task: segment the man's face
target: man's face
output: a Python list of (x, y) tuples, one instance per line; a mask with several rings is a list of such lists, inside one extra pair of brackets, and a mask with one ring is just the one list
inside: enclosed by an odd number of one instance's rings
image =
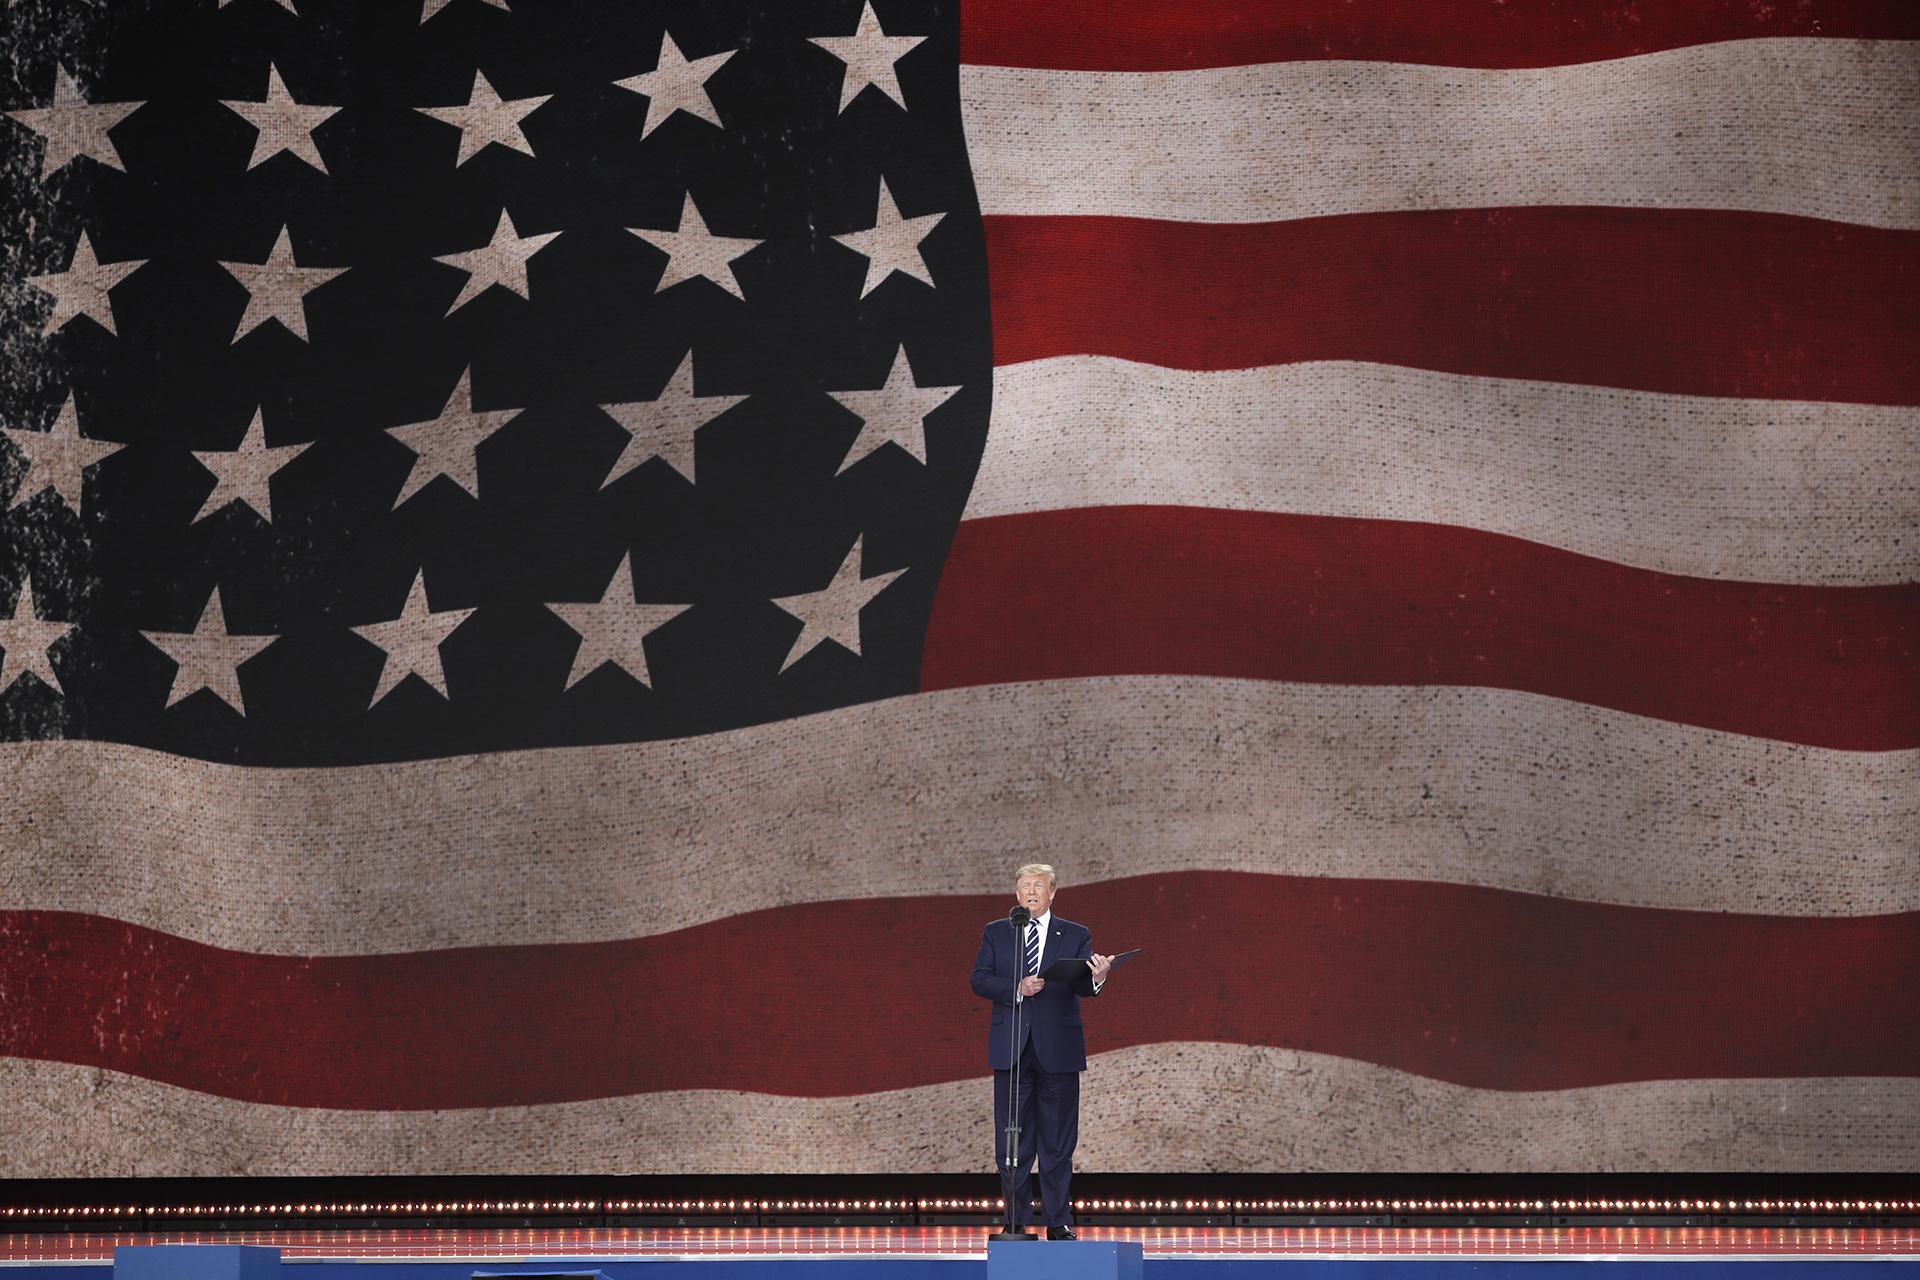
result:
[(1037, 918), (1045, 913), (1049, 908), (1054, 896), (1054, 890), (1045, 875), (1030, 875), (1017, 879), (1015, 887), (1016, 901), (1021, 905), (1027, 907), (1033, 917)]

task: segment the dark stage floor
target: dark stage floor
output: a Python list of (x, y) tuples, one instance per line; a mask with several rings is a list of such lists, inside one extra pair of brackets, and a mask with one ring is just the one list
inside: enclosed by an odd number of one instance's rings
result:
[[(985, 1255), (987, 1227), (955, 1227), (634, 1228), (469, 1230), (292, 1231), (208, 1234), (0, 1235), (0, 1264), (109, 1259), (114, 1245), (166, 1243), (277, 1244), (285, 1257), (471, 1260), (499, 1261), (518, 1258), (742, 1258), (775, 1256), (960, 1257)], [(1920, 1256), (1919, 1224), (1890, 1228), (1649, 1227), (1496, 1228), (1488, 1227), (1086, 1227), (1081, 1238), (1140, 1240), (1149, 1256), (1518, 1258)]]

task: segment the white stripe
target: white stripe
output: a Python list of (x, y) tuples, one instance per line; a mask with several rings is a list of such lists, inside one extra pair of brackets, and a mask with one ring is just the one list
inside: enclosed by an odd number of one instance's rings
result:
[(1772, 211), (1894, 228), (1920, 227), (1920, 42), (1771, 38), (1700, 45), (1615, 60), (1538, 69), (1485, 70), (1367, 61), (1311, 61), (1154, 73), (1064, 71), (978, 66), (960, 68), (964, 124), (981, 204), (985, 214), (1099, 214), (1217, 222), (1269, 221), (1378, 211), (1506, 206), (1587, 205)]
[(968, 517), (1107, 505), (1165, 504), (1443, 523), (1505, 534), (1637, 567), (1711, 578), (1838, 586), (1920, 581), (1920, 408), (1679, 396), (1589, 386), (1466, 376), (1367, 363), (1319, 362), (1217, 372), (1173, 370), (1103, 357), (1073, 355), (995, 369), (992, 439), (969, 500)]
[[(1293, 1051), (1209, 1043), (1175, 1043), (1095, 1055), (1082, 1094), (1077, 1170), (1084, 1172), (1335, 1171), (1563, 1171), (1568, 1168), (1712, 1171), (1899, 1172), (1920, 1163), (1920, 1081), (1913, 1078), (1670, 1080), (1532, 1093), (1471, 1089), (1355, 1061)], [(718, 1091), (685, 1091), (572, 1104), (447, 1111), (363, 1112), (241, 1103), (95, 1068), (0, 1059), (0, 1177), (375, 1175), (516, 1173), (921, 1173), (992, 1167), (991, 1080), (980, 1079), (853, 1097), (812, 1099)]]
[(755, 909), (845, 897), (1008, 893), (1011, 869), (1072, 851), (1066, 887), (1124, 876), (1198, 869), (1443, 881), (1621, 904), (1803, 916), (1919, 910), (1920, 751), (1853, 754), (1666, 723), (1536, 695), (1487, 689), (1320, 686), (1193, 678), (1133, 677), (951, 690), (687, 740), (487, 755), (349, 769), (240, 769), (103, 743), (50, 741), (0, 749), (0, 829), (8, 833), (0, 907), (99, 913), (236, 950), (285, 954), (378, 953), (461, 946), (608, 940), (645, 935)]

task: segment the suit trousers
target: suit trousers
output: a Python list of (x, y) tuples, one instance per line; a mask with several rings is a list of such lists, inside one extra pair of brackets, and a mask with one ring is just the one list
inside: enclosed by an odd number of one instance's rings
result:
[(1077, 1145), (1080, 1072), (1050, 1072), (1041, 1068), (1029, 1038), (1019, 1060), (1019, 1114), (1021, 1129), (1014, 1168), (1008, 1169), (1005, 1154), (1012, 1071), (995, 1070), (995, 1163), (1001, 1174), (1003, 1193), (1014, 1206), (1014, 1224), (1022, 1226), (1031, 1223), (1031, 1171), (1036, 1159), (1045, 1224), (1054, 1227), (1070, 1226), (1069, 1193), (1072, 1171), (1072, 1156)]

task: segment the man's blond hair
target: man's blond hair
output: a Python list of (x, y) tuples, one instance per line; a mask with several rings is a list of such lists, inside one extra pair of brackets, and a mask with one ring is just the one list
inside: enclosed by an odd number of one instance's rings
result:
[(1057, 878), (1055, 869), (1051, 864), (1026, 864), (1018, 869), (1015, 876), (1016, 885), (1023, 879), (1031, 875), (1042, 875), (1046, 878), (1050, 888), (1057, 888)]

